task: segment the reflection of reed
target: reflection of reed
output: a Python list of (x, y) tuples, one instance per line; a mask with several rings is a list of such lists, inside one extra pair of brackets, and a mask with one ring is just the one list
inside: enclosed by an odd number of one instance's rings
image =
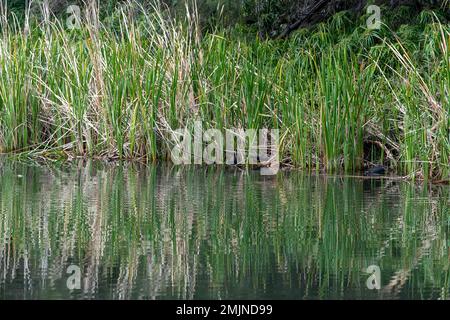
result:
[[(414, 249), (415, 254), (412, 255), (410, 259), (403, 268), (395, 272), (388, 284), (384, 287), (382, 292), (385, 297), (394, 298), (398, 298), (404, 286), (406, 285), (408, 280), (411, 276), (412, 270), (417, 267), (426, 256), (429, 255), (431, 249), (434, 241), (438, 240), (439, 233), (437, 229), (439, 224), (439, 204), (437, 200), (433, 200), (427, 199), (427, 207), (429, 207), (429, 212), (424, 209), (424, 216), (421, 222), (421, 229), (423, 230), (421, 236), (418, 240), (420, 240), (418, 247)], [(443, 288), (443, 292), (447, 291), (448, 295), (448, 289)], [(405, 226), (402, 220), (401, 222), (401, 227)], [(408, 216), (409, 212), (406, 212), (404, 216)], [(404, 210), (408, 210), (407, 206)]]
[[(5, 162), (0, 167), (0, 286), (4, 298), (76, 297), (125, 299), (170, 297), (187, 299), (211, 297), (220, 298), (285, 294), (292, 298), (320, 297), (341, 298), (348, 289), (354, 298), (368, 295), (365, 285), (366, 275), (361, 272), (374, 263), (381, 266), (383, 274), (398, 274), (387, 286), (392, 297), (406, 296), (416, 288), (439, 288), (442, 298), (448, 295), (448, 255), (446, 248), (448, 189), (439, 189), (429, 193), (405, 184), (397, 184), (395, 193), (384, 192), (383, 181), (368, 188), (363, 182), (352, 179), (314, 178), (286, 172), (278, 177), (264, 178), (255, 173), (227, 170), (153, 167), (104, 165), (89, 162), (66, 168), (52, 169), (28, 166)], [(82, 292), (71, 292), (65, 288), (66, 270), (71, 263), (82, 267)]]

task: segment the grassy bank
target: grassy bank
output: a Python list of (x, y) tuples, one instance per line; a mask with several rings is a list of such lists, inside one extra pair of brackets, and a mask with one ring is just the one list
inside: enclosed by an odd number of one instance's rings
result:
[(167, 20), (155, 13), (142, 13), (135, 21), (125, 8), (115, 14), (115, 29), (98, 23), (92, 11), (80, 30), (67, 31), (64, 22), (46, 22), (25, 31), (3, 18), (0, 58), (0, 152), (49, 157), (95, 156), (128, 159), (138, 158), (150, 161), (167, 159), (172, 146), (172, 130), (192, 125), (195, 120), (202, 120), (204, 128), (280, 128), (282, 137), (280, 150), (283, 161), (306, 170), (317, 170), (354, 172), (362, 169), (364, 163), (385, 163), (401, 174), (423, 179), (446, 180), (450, 177), (450, 129), (449, 117), (450, 57), (449, 52), (450, 28), (431, 12), (423, 12), (414, 24), (401, 26), (393, 33), (386, 25), (380, 30), (366, 30), (365, 17), (355, 20), (347, 13), (336, 14), (332, 19), (309, 30), (301, 30), (288, 40), (263, 42), (251, 37), (244, 37), (242, 30), (235, 29), (207, 34), (200, 34), (194, 9), (185, 22)]

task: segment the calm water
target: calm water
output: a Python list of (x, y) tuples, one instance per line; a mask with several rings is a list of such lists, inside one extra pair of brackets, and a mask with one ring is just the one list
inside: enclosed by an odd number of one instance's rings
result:
[[(436, 299), (449, 297), (450, 266), (450, 187), (425, 188), (401, 182), (332, 177), (310, 177), (297, 172), (283, 173), (271, 178), (230, 169), (207, 169), (108, 165), (92, 162), (50, 167), (2, 161), (0, 165), (0, 299), (179, 299), (266, 299), (364, 299), (393, 298)], [(371, 265), (378, 265), (381, 272), (381, 290), (369, 290), (365, 284), (369, 276), (365, 270)], [(81, 289), (68, 290), (67, 281), (71, 274), (66, 271), (72, 265), (81, 268)]]

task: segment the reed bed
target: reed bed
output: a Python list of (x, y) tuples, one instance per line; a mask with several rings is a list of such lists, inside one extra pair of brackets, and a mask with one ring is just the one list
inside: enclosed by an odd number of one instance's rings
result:
[(195, 7), (187, 7), (187, 19), (173, 20), (162, 15), (163, 10), (142, 10), (135, 4), (130, 3), (118, 9), (114, 16), (114, 26), (99, 21), (95, 4), (90, 5), (79, 30), (67, 30), (63, 22), (50, 18), (38, 24), (32, 24), (25, 30), (3, 10), (0, 60), (0, 152), (36, 157), (61, 158), (80, 156), (119, 159), (166, 160), (173, 145), (173, 131), (179, 128), (191, 127), (195, 121), (202, 121), (204, 128), (241, 128), (245, 129), (276, 128), (281, 130), (281, 158), (284, 162), (311, 171), (323, 170), (327, 172), (357, 172), (370, 163), (384, 163), (400, 174), (419, 179), (450, 180), (450, 125), (449, 114), (450, 58), (449, 54), (450, 28), (433, 12), (423, 12), (413, 26), (402, 26), (393, 32), (385, 24), (381, 30), (367, 30), (364, 17), (357, 21), (344, 12), (309, 30), (301, 30), (285, 41), (263, 41), (246, 36), (238, 29), (201, 34)]

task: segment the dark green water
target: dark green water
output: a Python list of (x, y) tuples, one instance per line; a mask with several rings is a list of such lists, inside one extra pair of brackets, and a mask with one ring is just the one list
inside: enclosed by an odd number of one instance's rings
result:
[[(0, 165), (0, 299), (168, 299), (247, 299), (380, 299), (437, 299), (449, 297), (450, 266), (450, 187), (426, 188), (403, 182), (331, 177), (310, 177), (297, 172), (281, 173), (275, 177), (262, 177), (256, 172), (245, 172), (212, 168), (208, 169), (104, 165), (96, 162), (54, 167), (22, 164), (2, 161)], [(378, 265), (381, 271), (380, 290), (368, 290), (366, 282), (369, 276), (365, 270), (371, 265)], [(69, 290), (67, 268), (72, 265), (79, 266), (81, 273), (81, 288)]]

